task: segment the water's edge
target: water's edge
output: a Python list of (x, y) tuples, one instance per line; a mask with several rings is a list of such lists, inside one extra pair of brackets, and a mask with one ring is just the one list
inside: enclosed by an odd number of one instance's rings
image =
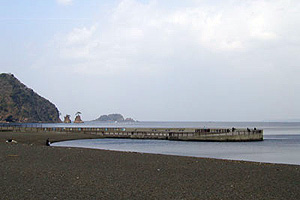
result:
[(131, 139), (98, 139), (74, 140), (54, 143), (50, 146), (61, 147), (74, 147), (107, 150), (115, 151), (132, 152), (145, 153), (169, 155), (182, 156), (196, 157), (209, 158), (231, 160), (237, 160), (255, 162), (283, 164), (300, 165), (300, 135), (266, 135), (266, 139), (264, 141), (247, 143), (243, 142), (226, 143), (222, 142), (191, 142), (179, 141), (157, 140), (151, 140), (143, 139), (145, 140)]

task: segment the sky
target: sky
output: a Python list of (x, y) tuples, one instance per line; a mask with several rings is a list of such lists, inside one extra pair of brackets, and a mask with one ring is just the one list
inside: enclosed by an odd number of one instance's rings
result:
[(19, 80), (39, 94), (55, 104), (63, 116), (69, 113), (73, 118), (77, 111), (81, 111), (83, 120), (93, 120), (104, 114), (117, 113), (142, 121), (263, 121), (300, 120), (300, 0), (175, 0), (91, 0), (87, 1), (71, 0), (0, 0), (0, 72), (13, 73)]

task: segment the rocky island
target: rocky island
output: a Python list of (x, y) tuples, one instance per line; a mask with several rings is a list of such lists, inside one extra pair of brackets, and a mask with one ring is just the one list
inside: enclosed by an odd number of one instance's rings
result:
[(2, 73), (0, 76), (0, 122), (10, 122), (29, 123), (44, 122), (54, 123), (61, 122), (59, 116), (59, 112), (55, 105), (48, 100), (42, 97), (26, 86), (22, 83), (12, 74)]
[(137, 122), (134, 119), (130, 118), (125, 118), (120, 114), (109, 114), (107, 115), (102, 115), (98, 118), (95, 120), (93, 121), (109, 122)]
[(74, 122), (75, 123), (84, 123), (82, 120), (80, 115), (78, 115), (80, 114), (76, 115)]
[(64, 118), (64, 123), (71, 123), (70, 115), (66, 115)]

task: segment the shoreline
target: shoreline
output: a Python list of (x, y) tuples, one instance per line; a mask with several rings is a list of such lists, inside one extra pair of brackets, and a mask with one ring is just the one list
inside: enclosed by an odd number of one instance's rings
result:
[[(296, 165), (265, 163), (242, 161), (237, 161), (207, 158), (128, 152), (81, 148), (76, 148), (45, 146), (46, 139), (50, 138), (50, 142), (78, 139), (89, 139), (100, 138), (95, 135), (46, 133), (22, 133), (0, 132), (0, 174), (3, 180), (0, 184), (0, 194), (3, 199), (26, 199), (30, 198), (37, 199), (299, 199), (300, 195), (299, 187), (300, 173), (300, 166)], [(16, 140), (19, 144), (6, 144), (5, 140), (11, 138)]]
[[(208, 159), (219, 160), (233, 162), (244, 162), (248, 163), (248, 162), (252, 163), (265, 164), (286, 165), (298, 166), (300, 169), (300, 164), (287, 163), (266, 162), (262, 161), (244, 160), (234, 159), (218, 158), (210, 157), (194, 156), (186, 155), (172, 154), (154, 153), (148, 152), (144, 152), (125, 150), (117, 150), (105, 149), (101, 149), (96, 147), (76, 146), (55, 146), (51, 145), (52, 147), (63, 148), (70, 148), (87, 149), (91, 149), (103, 151), (121, 152), (130, 153), (150, 154), (157, 155), (169, 156), (188, 157), (193, 158)], [(81, 138), (73, 139), (75, 141), (78, 140), (103, 139), (107, 139), (120, 140), (122, 139), (127, 140), (159, 140), (157, 139), (141, 139), (121, 138), (110, 138), (104, 137), (102, 138), (87, 138), (79, 139)], [(201, 143), (206, 142), (211, 142), (213, 143), (215, 141), (188, 141), (189, 143), (192, 142), (197, 142)], [(72, 139), (68, 140), (56, 141), (50, 144), (68, 141), (72, 141)], [(262, 142), (260, 141), (248, 141), (251, 142)], [(237, 141), (233, 141), (233, 143), (237, 143)], [(240, 142), (244, 144), (244, 141)], [(162, 140), (164, 139), (159, 139)], [(177, 140), (180, 141), (182, 140)]]

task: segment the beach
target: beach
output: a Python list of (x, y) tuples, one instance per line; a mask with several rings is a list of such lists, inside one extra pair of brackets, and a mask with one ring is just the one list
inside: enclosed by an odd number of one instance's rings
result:
[[(300, 199), (300, 165), (271, 164), (250, 162), (176, 156), (110, 151), (90, 149), (52, 147), (46, 146), (47, 137), (51, 142), (75, 139), (85, 139), (98, 138), (94, 135), (51, 133), (22, 133), (0, 132), (0, 175), (2, 179), (0, 186), (0, 193), (1, 199)], [(6, 139), (15, 139), (18, 144), (7, 144)]]

